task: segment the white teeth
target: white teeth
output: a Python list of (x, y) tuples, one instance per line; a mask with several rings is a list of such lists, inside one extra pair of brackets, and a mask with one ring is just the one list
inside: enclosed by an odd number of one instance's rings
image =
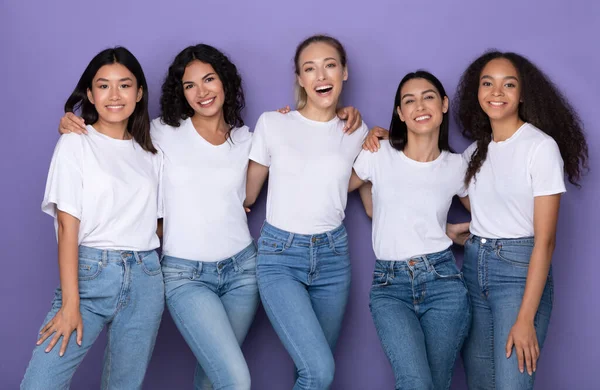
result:
[(415, 118), (415, 121), (421, 121), (426, 120), (431, 118), (431, 116), (429, 115), (425, 115), (423, 116), (422, 116)]
[(204, 101), (200, 102), (200, 105), (207, 105), (213, 102), (215, 98), (211, 98), (211, 99)]
[(333, 86), (331, 85), (323, 85), (325, 86), (320, 86), (316, 88), (316, 91), (321, 91), (327, 89), (333, 88)]
[(496, 106), (501, 106), (505, 104), (502, 102), (490, 102), (491, 105)]
[(108, 105), (107, 108), (120, 108), (124, 107), (124, 105)]

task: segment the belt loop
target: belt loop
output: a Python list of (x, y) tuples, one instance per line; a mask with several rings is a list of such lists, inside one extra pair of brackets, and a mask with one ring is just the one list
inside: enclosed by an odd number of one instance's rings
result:
[(433, 268), (432, 267), (427, 255), (421, 255), (423, 256), (419, 256), (423, 261), (425, 265), (427, 270), (429, 271)]
[(329, 243), (329, 245), (330, 249), (334, 250), (335, 248), (335, 243), (333, 237), (333, 236), (330, 231), (327, 231), (326, 233)]
[(394, 270), (396, 262), (397, 261), (390, 261), (388, 267), (388, 274), (390, 277), (394, 277)]
[(142, 262), (142, 258), (139, 253), (138, 251), (132, 251), (133, 255), (136, 260), (136, 264), (137, 262), (138, 264)]
[(285, 247), (287, 250), (291, 245), (294, 237), (294, 233), (289, 233), (288, 238), (286, 242)]
[(102, 250), (102, 260), (103, 266), (106, 266), (108, 262), (108, 250)]
[(202, 261), (198, 261), (198, 263), (196, 269), (197, 274), (200, 275), (202, 272), (203, 267), (203, 263)]

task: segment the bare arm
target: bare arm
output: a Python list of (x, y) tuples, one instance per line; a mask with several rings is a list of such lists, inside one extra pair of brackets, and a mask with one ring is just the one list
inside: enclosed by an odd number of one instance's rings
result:
[(362, 186), (366, 182), (361, 179), (360, 178), (356, 173), (354, 169), (352, 169), (352, 172), (349, 184), (348, 192), (352, 192)]
[(369, 218), (373, 218), (373, 212), (372, 189), (372, 182), (362, 182), (365, 183), (358, 188), (361, 199), (367, 215)]
[(547, 280), (553, 252), (555, 247), (555, 240), (561, 194), (547, 196), (539, 196), (534, 198), (534, 246), (530, 260), (525, 289), (517, 319), (509, 334), (506, 346), (506, 356), (510, 356), (514, 344), (519, 364), (519, 370), (523, 372), (526, 364), (527, 371), (530, 375), (535, 372), (540, 352), (539, 346), (534, 325), (534, 320)]
[(246, 188), (246, 198), (244, 202), (244, 207), (248, 207), (252, 206), (255, 202), (269, 173), (269, 168), (254, 161), (250, 160), (248, 166)]
[(83, 324), (80, 312), (80, 299), (78, 285), (78, 234), (80, 221), (71, 215), (59, 210), (57, 211), (58, 229), (58, 256), (59, 264), (60, 282), (62, 293), (62, 304), (60, 309), (56, 315), (43, 327), (40, 338), (36, 344), (40, 345), (53, 334), (55, 334), (45, 351), (50, 352), (62, 336), (63, 339), (59, 354), (61, 357), (65, 353), (70, 336), (73, 331), (77, 331), (77, 344), (81, 345), (83, 333)]
[(466, 197), (459, 197), (459, 199), (463, 206), (470, 212), (471, 210), (470, 205), (470, 201), (468, 196), (464, 196)]
[(156, 233), (159, 238), (162, 239), (163, 237), (163, 218), (161, 218), (157, 220), (157, 229)]

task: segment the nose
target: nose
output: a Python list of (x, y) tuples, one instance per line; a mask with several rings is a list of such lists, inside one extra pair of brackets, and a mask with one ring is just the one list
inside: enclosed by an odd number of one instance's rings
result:
[(201, 84), (200, 84), (197, 89), (197, 96), (201, 98), (206, 97), (208, 93), (208, 90)]
[(496, 85), (493, 87), (492, 94), (494, 96), (499, 96), (503, 95), (503, 93), (502, 89), (500, 85)]
[(325, 70), (321, 68), (317, 68), (317, 79), (318, 81), (322, 81), (325, 80), (326, 76), (326, 74)]
[(110, 94), (109, 99), (112, 100), (116, 100), (120, 99), (120, 94), (121, 90), (118, 88), (110, 88)]

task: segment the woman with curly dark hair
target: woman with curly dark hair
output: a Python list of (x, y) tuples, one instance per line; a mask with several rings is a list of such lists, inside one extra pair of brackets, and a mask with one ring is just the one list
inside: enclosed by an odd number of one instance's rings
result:
[(455, 105), (464, 136), (475, 141), (464, 153), (468, 163), (465, 180), (468, 190), (472, 217), (470, 238), (466, 241), (463, 271), (473, 307), (472, 328), (462, 351), (469, 389), (531, 389), (540, 353), (546, 334), (552, 308), (553, 292), (551, 261), (554, 248), (560, 198), (565, 191), (564, 174), (576, 186), (586, 166), (588, 150), (581, 123), (575, 111), (543, 72), (520, 54), (491, 51), (476, 59), (463, 74), (458, 87)]

